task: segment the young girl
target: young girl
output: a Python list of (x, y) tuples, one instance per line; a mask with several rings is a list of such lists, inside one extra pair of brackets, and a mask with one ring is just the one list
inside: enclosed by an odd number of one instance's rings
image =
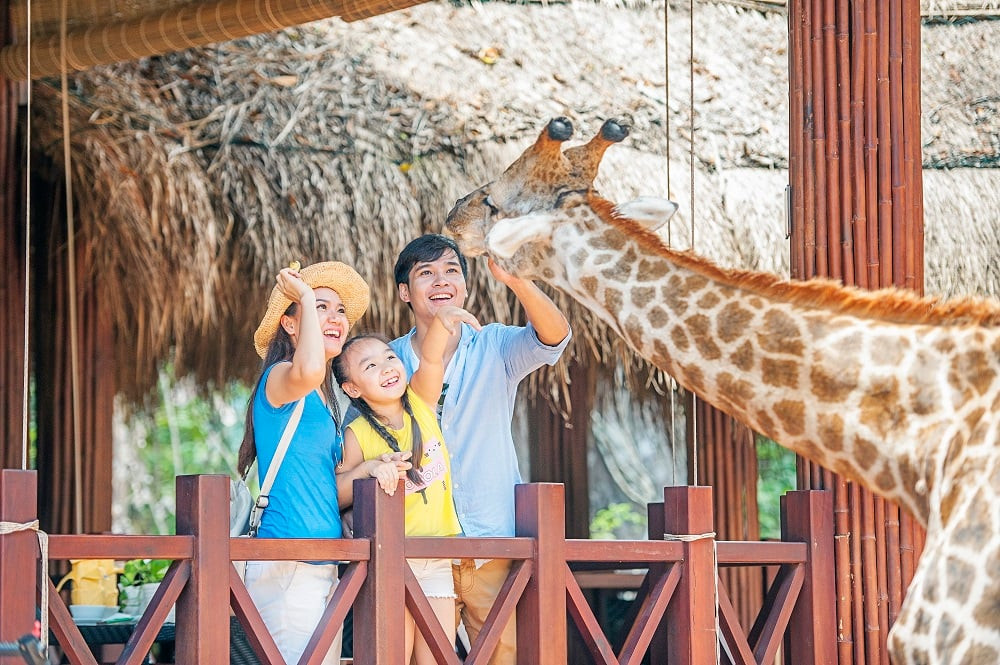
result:
[[(422, 346), (419, 365), (407, 385), (405, 367), (383, 337), (369, 335), (357, 336), (348, 341), (332, 367), (335, 378), (360, 414), (345, 430), (343, 468), (347, 474), (360, 465), (369, 464), (368, 472), (386, 490), (396, 485), (395, 468), (383, 460), (383, 455), (411, 451), (411, 467), (405, 474), (405, 523), (407, 536), (443, 537), (457, 535), (461, 531), (452, 500), (449, 456), (433, 410), (442, 390), (444, 370), (443, 358), (449, 336), (459, 334), (462, 321), (479, 330), (480, 326), (473, 316), (461, 308), (446, 305), (438, 311)], [(450, 559), (412, 560), (408, 562), (446, 634), (453, 641), (456, 633), (454, 584)], [(436, 662), (422, 635), (415, 635), (414, 621), (407, 611), (405, 627), (406, 663), (413, 656), (417, 665), (432, 665)], [(353, 484), (337, 482), (342, 505), (352, 502)]]

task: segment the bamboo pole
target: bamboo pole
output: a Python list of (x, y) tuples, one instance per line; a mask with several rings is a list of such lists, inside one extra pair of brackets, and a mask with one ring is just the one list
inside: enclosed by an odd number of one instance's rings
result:
[(867, 74), (865, 57), (867, 41), (863, 36), (864, 22), (868, 0), (857, 0), (851, 4), (851, 31), (855, 36), (851, 44), (851, 64), (850, 83), (851, 105), (851, 134), (853, 177), (852, 215), (854, 250), (854, 283), (863, 288), (868, 286), (868, 259), (867, 242), (868, 238), (867, 193), (865, 178), (866, 153), (865, 122), (865, 78)]
[(856, 211), (853, 206), (856, 189), (853, 182), (853, 163), (851, 114), (852, 88), (850, 84), (852, 79), (850, 49), (850, 5), (845, 2), (837, 2), (836, 7), (836, 43), (837, 81), (845, 82), (838, 86), (837, 105), (839, 148), (839, 195), (841, 259), (840, 269), (845, 284), (852, 285), (856, 282), (855, 276), (854, 247), (852, 220)]
[(801, 4), (798, 0), (789, 4), (788, 10), (789, 58), (789, 118), (790, 125), (789, 142), (789, 157), (790, 213), (791, 219), (786, 220), (788, 232), (793, 238), (790, 250), (790, 272), (792, 277), (802, 277), (805, 273), (805, 243), (797, 241), (805, 218), (804, 201), (804, 163), (803, 134), (804, 85), (803, 70), (799, 57), (802, 51), (801, 24), (803, 19)]
[(888, 132), (890, 143), (889, 159), (890, 163), (891, 190), (890, 195), (893, 257), (891, 283), (901, 287), (905, 286), (907, 264), (913, 262), (908, 258), (912, 247), (912, 240), (907, 232), (908, 228), (907, 202), (908, 198), (904, 159), (903, 130), (904, 103), (903, 97), (902, 34), (902, 0), (889, 0), (887, 4), (888, 36), (882, 40), (887, 51), (888, 87)]
[(874, 587), (876, 591), (875, 597), (866, 601), (875, 604), (878, 620), (878, 665), (889, 665), (887, 649), (882, 648), (885, 642), (887, 632), (890, 626), (888, 618), (888, 558), (893, 555), (888, 550), (886, 527), (886, 518), (887, 508), (885, 499), (871, 494), (870, 499), (873, 506), (875, 540), (873, 542), (875, 553), (875, 572)]
[[(137, 18), (78, 29), (68, 33), (65, 46), (65, 59), (69, 71), (78, 71), (96, 65), (141, 58), (277, 30), (335, 16), (350, 22), (419, 4), (422, 0), (217, 0), (213, 2), (187, 4)], [(58, 74), (62, 69), (59, 35), (45, 35), (34, 40), (32, 46), (32, 76), (37, 78)], [(0, 49), (0, 74), (11, 79), (24, 79), (27, 75), (27, 44), (16, 44)]]
[(841, 194), (839, 188), (840, 164), (840, 141), (838, 105), (839, 99), (837, 47), (836, 14), (836, 0), (822, 0), (823, 11), (822, 34), (824, 80), (827, 88), (824, 92), (825, 156), (826, 177), (823, 188), (825, 193), (826, 213), (826, 259), (828, 274), (835, 275), (842, 275), (841, 246)]
[(807, 2), (803, 2), (803, 17), (801, 29), (802, 59), (800, 64), (803, 73), (804, 109), (802, 133), (803, 133), (803, 175), (804, 215), (802, 222), (805, 259), (799, 278), (807, 279), (816, 275), (815, 263), (816, 233), (816, 204), (815, 181), (816, 167), (815, 152), (812, 141), (812, 136), (815, 129), (815, 77), (812, 54), (812, 23), (814, 19), (811, 6)]
[(892, 218), (892, 181), (891, 176), (892, 148), (890, 127), (889, 88), (888, 2), (876, 2), (876, 29), (878, 36), (876, 61), (877, 73), (876, 96), (877, 124), (876, 128), (877, 182), (879, 233), (879, 254), (880, 266), (878, 284), (883, 287), (892, 284), (893, 251), (894, 247)]
[(852, 517), (848, 484), (839, 478), (832, 488), (834, 499), (834, 526), (836, 595), (836, 616), (838, 620), (838, 661), (843, 664), (852, 663), (852, 648), (855, 634), (851, 620), (852, 612), (852, 603), (854, 598), (851, 565), (853, 544), (856, 540), (852, 533), (851, 521)]
[(864, 68), (865, 74), (863, 79), (865, 104), (864, 121), (865, 163), (864, 169), (867, 194), (866, 200), (867, 234), (867, 278), (865, 286), (873, 288), (880, 284), (879, 225), (878, 193), (877, 176), (878, 172), (877, 151), (877, 119), (875, 110), (877, 106), (876, 91), (877, 61), (877, 47), (876, 6), (879, 0), (868, 0), (865, 5), (864, 28)]

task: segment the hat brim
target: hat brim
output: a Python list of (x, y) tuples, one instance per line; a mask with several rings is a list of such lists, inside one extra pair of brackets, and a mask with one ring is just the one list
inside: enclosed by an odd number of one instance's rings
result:
[[(349, 325), (353, 327), (357, 320), (361, 318), (367, 309), (370, 301), (370, 288), (361, 276), (352, 268), (344, 263), (332, 261), (313, 264), (302, 269), (300, 274), (304, 282), (314, 289), (322, 287), (329, 288), (337, 293), (344, 305)], [(272, 289), (268, 302), (268, 307), (254, 335), (254, 344), (256, 352), (261, 358), (265, 357), (268, 347), (275, 337), (281, 317), (292, 303), (276, 286)]]

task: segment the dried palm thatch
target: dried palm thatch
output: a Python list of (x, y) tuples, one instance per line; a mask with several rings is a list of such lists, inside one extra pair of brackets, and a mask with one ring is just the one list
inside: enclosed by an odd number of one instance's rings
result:
[[(634, 132), (626, 145), (610, 151), (597, 186), (616, 201), (640, 194), (673, 196), (682, 207), (665, 236), (681, 246), (693, 236), (695, 249), (724, 263), (785, 272), (783, 201), (787, 147), (786, 29), (783, 18), (721, 5), (695, 6), (694, 146), (691, 150), (687, 21), (680, 8), (661, 5), (624, 6), (579, 2), (544, 6), (428, 4), (350, 25), (334, 20), (205, 48), (90, 70), (70, 79), (74, 190), (79, 200), (81, 239), (95, 246), (95, 278), (120, 330), (117, 363), (121, 390), (134, 399), (154, 384), (158, 365), (169, 358), (204, 384), (249, 376), (258, 365), (249, 340), (276, 270), (293, 258), (306, 262), (334, 258), (353, 264), (374, 286), (373, 307), (358, 326), (396, 334), (409, 326), (409, 315), (396, 298), (391, 269), (399, 248), (418, 233), (437, 230), (455, 199), (498, 174), (552, 115), (570, 115), (584, 137), (610, 115), (630, 117)], [(574, 355), (608, 360), (625, 351), (597, 319), (561, 298), (575, 328)], [(469, 307), (485, 320), (517, 322), (519, 313), (505, 290), (474, 265)], [(36, 84), (36, 144), (58, 160), (62, 150), (57, 84), (44, 80)], [(970, 201), (999, 188), (955, 174), (946, 191), (962, 191)], [(987, 150), (972, 132), (951, 150)], [(670, 16), (670, 58), (664, 54), (664, 12)], [(690, 170), (693, 163), (695, 207), (690, 206)]]

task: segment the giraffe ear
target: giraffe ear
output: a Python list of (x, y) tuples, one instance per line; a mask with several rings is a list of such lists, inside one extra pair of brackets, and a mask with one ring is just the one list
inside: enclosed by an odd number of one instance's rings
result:
[(666, 199), (655, 197), (640, 197), (617, 205), (614, 210), (617, 215), (634, 221), (650, 231), (655, 231), (662, 227), (673, 215), (678, 210), (678, 205), (674, 202)]
[(553, 228), (553, 216), (546, 212), (536, 212), (524, 216), (507, 218), (498, 221), (489, 232), (486, 237), (485, 242), (489, 252), (498, 258), (507, 259), (511, 258), (518, 249), (524, 245), (536, 242), (550, 242)]

